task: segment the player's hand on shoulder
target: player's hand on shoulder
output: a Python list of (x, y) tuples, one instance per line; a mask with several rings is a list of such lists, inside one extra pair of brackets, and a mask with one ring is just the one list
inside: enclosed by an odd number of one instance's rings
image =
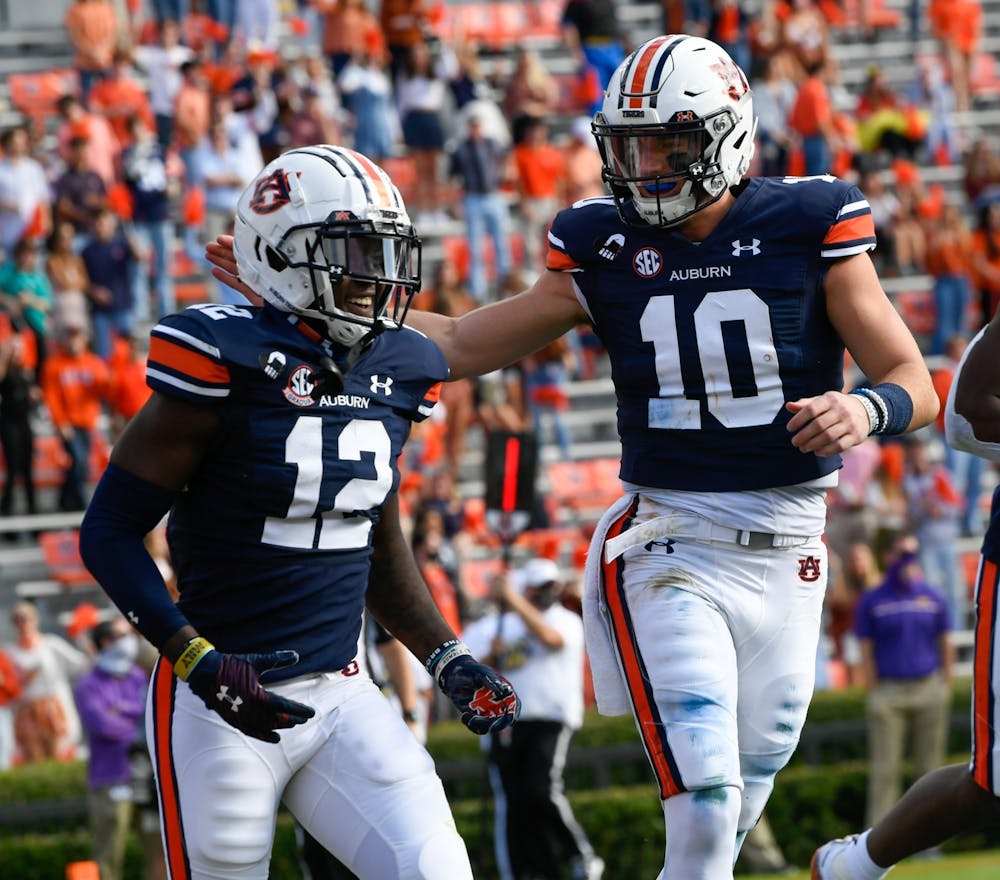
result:
[(429, 670), (436, 678), (441, 689), (449, 698), (458, 710), (463, 724), (478, 735), (499, 731), (512, 725), (520, 714), (520, 702), (510, 682), (494, 669), (475, 660), (467, 648), (456, 640), (441, 646), (428, 663)]
[(175, 671), (203, 701), (208, 708), (216, 712), (230, 725), (253, 738), (272, 743), (280, 741), (278, 730), (290, 728), (305, 722), (316, 713), (311, 707), (270, 692), (260, 684), (260, 674), (293, 665), (299, 659), (296, 651), (282, 650), (269, 653), (228, 654), (217, 651), (204, 639), (195, 639), (175, 663)]
[(860, 443), (869, 436), (871, 428), (870, 419), (863, 405), (856, 395), (844, 394), (838, 391), (828, 391), (821, 395), (788, 402), (785, 408), (793, 414), (787, 425), (793, 446), (805, 453), (828, 456), (840, 453)]

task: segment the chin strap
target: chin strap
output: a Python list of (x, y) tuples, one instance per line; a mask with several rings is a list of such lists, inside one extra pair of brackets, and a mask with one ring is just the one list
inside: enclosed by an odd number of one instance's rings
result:
[(309, 380), (314, 386), (310, 394), (313, 400), (318, 401), (323, 394), (340, 394), (344, 388), (344, 377), (368, 347), (385, 329), (385, 325), (377, 321), (370, 330), (356, 343), (349, 350), (342, 366), (338, 365), (332, 357), (324, 354), (319, 359), (319, 367), (308, 376)]

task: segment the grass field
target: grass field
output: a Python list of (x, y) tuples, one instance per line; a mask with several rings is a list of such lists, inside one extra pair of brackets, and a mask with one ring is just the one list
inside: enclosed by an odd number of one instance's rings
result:
[[(931, 860), (909, 860), (892, 871), (889, 876), (889, 880), (908, 880), (912, 878), (922, 880), (996, 880), (1000, 875), (1000, 850), (990, 850), (974, 853), (957, 855)], [(753, 874), (740, 876), (739, 880), (774, 880), (774, 875)], [(789, 875), (789, 880), (809, 880), (809, 871), (805, 870), (796, 875)]]

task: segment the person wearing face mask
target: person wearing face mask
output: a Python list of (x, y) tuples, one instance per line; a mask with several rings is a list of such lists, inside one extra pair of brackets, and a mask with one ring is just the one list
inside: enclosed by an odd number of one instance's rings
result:
[(140, 642), (123, 617), (99, 622), (90, 632), (95, 653), (93, 669), (79, 679), (74, 689), (74, 697), (89, 747), (87, 806), (95, 857), (102, 880), (122, 880), (126, 842), (134, 810), (131, 781), (130, 746), (137, 739), (145, 712), (145, 699), (148, 676), (137, 663)]
[(558, 602), (563, 583), (558, 565), (552, 559), (532, 558), (521, 568), (498, 577), (492, 588), (498, 610), (470, 624), (463, 632), (464, 641), (502, 670), (522, 697), (522, 716), (513, 728), (491, 735), (488, 755), (490, 780), (496, 805), (494, 843), (501, 880), (555, 880), (564, 876), (563, 867), (569, 864), (573, 880), (600, 880), (605, 863), (595, 855), (582, 827), (577, 823), (563, 789), (563, 774), (570, 740), (583, 721), (583, 626), (581, 618)]

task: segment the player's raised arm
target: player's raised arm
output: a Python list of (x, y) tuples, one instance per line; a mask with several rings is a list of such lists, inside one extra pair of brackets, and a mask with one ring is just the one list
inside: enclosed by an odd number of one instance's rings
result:
[(870, 383), (875, 396), (830, 391), (820, 396), (789, 403), (787, 408), (795, 414), (788, 424), (795, 445), (804, 452), (829, 455), (841, 452), (861, 442), (871, 433), (898, 434), (915, 430), (930, 423), (937, 414), (938, 402), (928, 370), (916, 342), (883, 290), (872, 262), (865, 252), (834, 262), (828, 273), (825, 286), (827, 313), (835, 330)]
[(473, 310), (461, 316), (454, 318), (413, 310), (407, 318), (407, 323), (428, 335), (441, 347), (450, 366), (450, 378), (455, 379), (479, 375), (501, 368), (543, 347), (588, 318), (574, 295), (571, 279), (567, 274), (546, 270), (530, 288), (515, 296)]

